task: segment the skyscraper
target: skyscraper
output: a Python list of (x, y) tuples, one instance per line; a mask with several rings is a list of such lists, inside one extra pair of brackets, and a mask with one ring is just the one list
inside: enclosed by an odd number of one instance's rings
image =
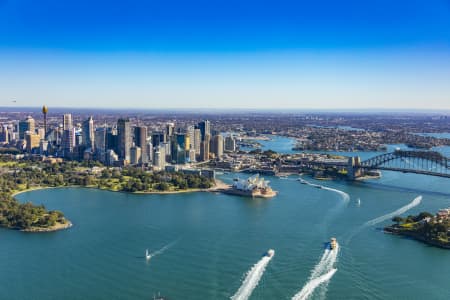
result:
[(135, 140), (135, 145), (141, 148), (141, 162), (143, 163), (147, 163), (149, 158), (147, 143), (147, 127), (143, 126), (139, 126), (135, 127), (135, 134), (134, 132)]
[(19, 122), (19, 139), (25, 139), (25, 133), (28, 131), (32, 133), (36, 132), (35, 131), (35, 120), (30, 116), (29, 116), (24, 120)]
[(132, 135), (130, 123), (129, 119), (126, 119), (120, 118), (117, 123), (118, 139), (118, 154), (120, 159), (125, 160), (129, 162), (130, 160), (130, 149), (132, 145)]
[(73, 127), (72, 119), (72, 115), (70, 114), (64, 114), (63, 117), (63, 130), (62, 139), (61, 144), (62, 142), (62, 148), (64, 157), (69, 157), (72, 155), (73, 149), (75, 145), (75, 131)]
[(225, 151), (234, 152), (236, 151), (236, 142), (234, 138), (235, 137), (229, 136), (228, 135), (225, 139), (225, 145), (224, 149)]
[(208, 133), (205, 137), (204, 141), (201, 142), (200, 157), (201, 161), (205, 161), (209, 160), (210, 144), (210, 137)]
[(201, 121), (198, 125), (199, 130), (200, 129), (202, 141), (204, 141), (206, 136), (211, 134), (210, 129), (210, 121), (206, 120), (203, 121)]
[(83, 122), (82, 127), (82, 144), (88, 149), (89, 147), (93, 151), (95, 147), (95, 139), (94, 124), (92, 116), (91, 115), (88, 119)]
[(223, 149), (224, 143), (223, 136), (219, 134), (214, 136), (211, 143), (213, 147), (210, 147), (213, 149), (210, 151), (214, 153), (216, 158), (219, 158), (223, 156)]
[(73, 128), (72, 115), (70, 114), (64, 114), (63, 117), (63, 130), (71, 130)]
[(200, 155), (201, 139), (201, 133), (200, 129), (196, 128), (195, 130), (194, 128), (194, 135), (193, 146), (196, 155)]

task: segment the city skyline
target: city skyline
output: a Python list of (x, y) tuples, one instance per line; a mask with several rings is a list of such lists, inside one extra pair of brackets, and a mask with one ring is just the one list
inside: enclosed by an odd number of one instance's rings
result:
[(447, 82), (450, 76), (450, 4), (445, 1), (420, 2), (386, 1), (364, 4), (354, 1), (335, 4), (326, 0), (322, 5), (291, 1), (273, 2), (192, 2), (188, 4), (175, 1), (170, 5), (155, 1), (148, 3), (135, 1), (122, 5), (99, 1), (89, 6), (83, 1), (64, 7), (48, 0), (41, 3), (0, 1), (0, 106), (34, 106), (99, 108), (186, 109), (210, 108), (219, 109), (371, 109), (417, 109), (450, 110), (450, 88)]

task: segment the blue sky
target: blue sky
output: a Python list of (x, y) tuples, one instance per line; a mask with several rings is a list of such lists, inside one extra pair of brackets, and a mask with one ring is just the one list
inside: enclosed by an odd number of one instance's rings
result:
[(450, 109), (450, 1), (376, 1), (233, 1), (134, 1), (62, 1), (0, 0), (0, 105), (38, 106), (44, 103), (50, 106), (164, 108), (306, 108), (310, 109), (361, 108)]

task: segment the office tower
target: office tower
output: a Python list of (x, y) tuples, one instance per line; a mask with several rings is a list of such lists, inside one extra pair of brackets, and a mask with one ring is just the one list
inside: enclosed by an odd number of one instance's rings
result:
[(236, 143), (235, 139), (231, 136), (227, 136), (225, 139), (225, 145), (224, 149), (225, 151), (234, 152), (236, 151)]
[(73, 149), (75, 145), (75, 130), (73, 127), (72, 129), (63, 131), (62, 140), (62, 144), (63, 156), (66, 157), (71, 157), (72, 152), (73, 154)]
[(89, 148), (93, 151), (95, 147), (95, 139), (94, 122), (92, 116), (89, 117), (89, 118), (82, 123), (82, 143), (88, 150)]
[(166, 128), (166, 135), (168, 140), (170, 140), (170, 139), (173, 135), (175, 131), (175, 124), (173, 123), (167, 123)]
[(211, 144), (212, 145), (211, 150), (215, 155), (216, 158), (219, 158), (223, 156), (223, 143), (224, 143), (222, 135), (218, 134), (213, 137)]
[(2, 126), (2, 130), (0, 136), (0, 142), (5, 143), (9, 143), (9, 135), (8, 128), (6, 126)]
[(151, 142), (149, 141), (148, 140), (146, 146), (148, 157), (147, 156), (148, 161), (146, 162), (151, 163), (153, 162), (153, 146)]
[(165, 165), (166, 156), (165, 147), (162, 145), (155, 147), (155, 151), (153, 157), (153, 165), (158, 168), (163, 169), (164, 169)]
[(72, 115), (70, 114), (64, 114), (63, 117), (63, 130), (71, 130), (73, 128)]
[(211, 134), (210, 129), (210, 121), (206, 120), (204, 120), (198, 124), (198, 128), (200, 129), (201, 133), (201, 137), (202, 141), (204, 141), (206, 136)]
[(43, 128), (38, 128), (37, 130), (37, 134), (39, 135), (41, 139), (45, 139), (45, 129)]
[(113, 149), (114, 151), (118, 151), (118, 141), (117, 128), (109, 128), (107, 129), (106, 140), (106, 149)]
[(42, 108), (42, 112), (44, 116), (44, 139), (46, 138), (47, 134), (47, 119), (48, 107), (44, 105)]
[(97, 149), (100, 151), (105, 151), (106, 149), (107, 142), (106, 140), (107, 132), (107, 128), (105, 127), (100, 127), (96, 129), (94, 133), (95, 138), (94, 139), (94, 147), (97, 151)]
[(147, 148), (147, 127), (143, 126), (136, 126), (135, 129), (134, 138), (135, 136), (135, 145), (141, 148), (141, 154), (142, 158), (141, 159), (142, 163), (148, 163), (148, 159), (149, 153)]
[(205, 137), (205, 140), (201, 142), (200, 157), (201, 161), (205, 161), (209, 160), (210, 144), (210, 137), (208, 133)]
[(141, 160), (142, 154), (141, 147), (135, 146), (134, 146), (130, 148), (130, 162), (132, 165), (136, 165), (141, 163), (142, 162)]
[(24, 120), (19, 122), (19, 139), (25, 139), (25, 133), (28, 131), (32, 133), (35, 133), (35, 120), (30, 116), (29, 116)]
[(117, 124), (118, 146), (118, 152), (119, 158), (123, 160), (130, 161), (130, 149), (132, 145), (132, 137), (131, 126), (129, 120), (130, 119), (124, 119), (122, 118), (118, 120)]
[(200, 155), (201, 137), (201, 133), (200, 129), (196, 128), (194, 130), (193, 148), (195, 151), (196, 155)]
[(39, 143), (39, 154), (43, 155), (46, 154), (47, 154), (49, 147), (49, 142), (46, 140), (41, 139)]
[(152, 135), (152, 144), (154, 148), (161, 144), (162, 143), (166, 143), (166, 135), (162, 132), (154, 132)]
[(26, 149), (28, 153), (31, 153), (33, 150), (34, 149), (39, 147), (39, 144), (41, 139), (39, 135), (31, 132), (27, 132), (25, 135), (26, 145)]
[(66, 157), (71, 157), (75, 143), (75, 131), (73, 127), (72, 116), (71, 114), (64, 114), (63, 117), (63, 130), (61, 144), (62, 144), (63, 156)]
[(112, 149), (108, 149), (105, 156), (106, 156), (105, 160), (107, 165), (111, 166), (115, 164), (119, 159), (118, 155)]

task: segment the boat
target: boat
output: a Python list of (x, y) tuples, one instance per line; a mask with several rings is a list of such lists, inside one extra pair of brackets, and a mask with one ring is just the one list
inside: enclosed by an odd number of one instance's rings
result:
[(159, 291), (157, 296), (155, 295), (153, 295), (153, 300), (167, 300), (169, 299), (165, 297), (160, 295)]
[(330, 250), (333, 250), (337, 248), (337, 242), (336, 238), (332, 237), (330, 241)]
[(151, 254), (149, 252), (147, 248), (145, 254), (146, 260), (149, 260), (151, 258)]
[(360, 206), (361, 202), (360, 198), (358, 198), (357, 201), (357, 205)]
[(269, 249), (263, 256), (271, 258), (275, 253), (276, 252), (272, 249)]
[(318, 185), (316, 185), (316, 188), (321, 189), (322, 189), (322, 186)]

